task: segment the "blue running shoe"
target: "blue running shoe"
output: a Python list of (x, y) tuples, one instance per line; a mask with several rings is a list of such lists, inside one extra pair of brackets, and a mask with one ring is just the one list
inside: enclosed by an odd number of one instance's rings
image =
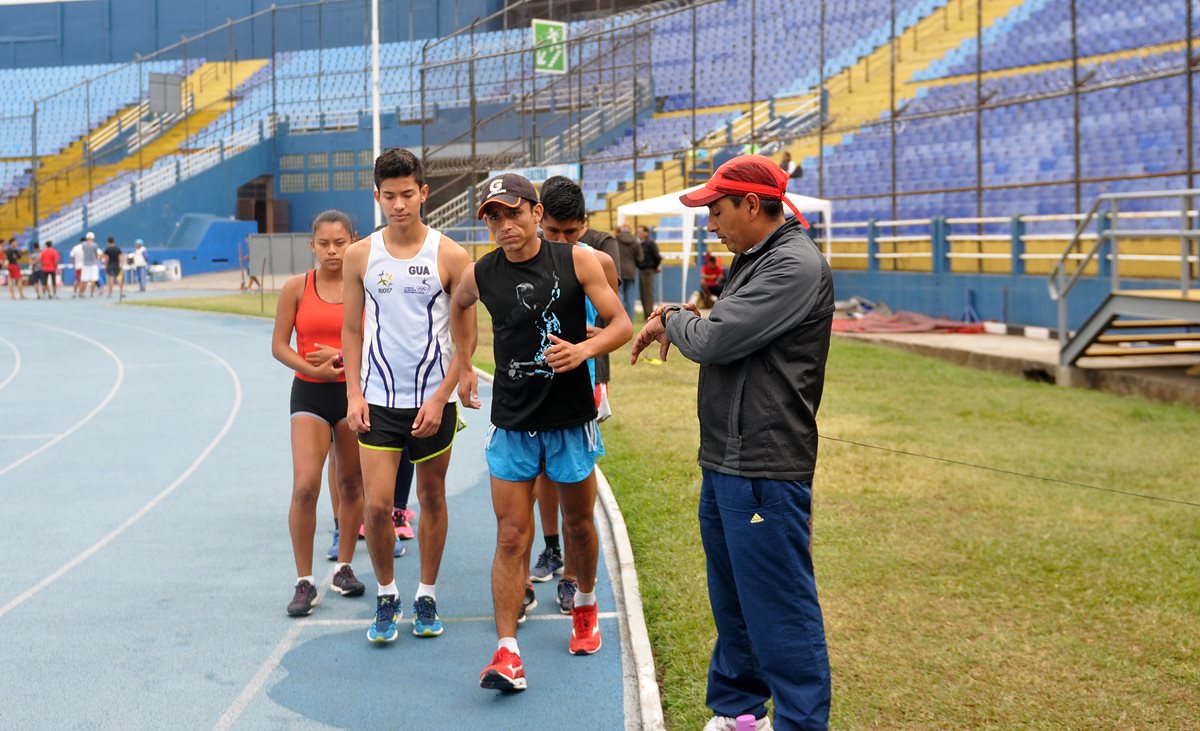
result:
[(391, 643), (398, 637), (398, 623), (401, 617), (401, 610), (398, 596), (389, 594), (377, 596), (377, 609), (375, 619), (368, 631), (367, 636), (370, 641), (380, 643)]
[(333, 532), (333, 541), (331, 546), (327, 552), (327, 559), (331, 561), (336, 561), (338, 557), (339, 543), (339, 532), (337, 528)]
[(437, 613), (436, 602), (432, 597), (423, 596), (416, 599), (413, 606), (414, 617), (413, 622), (413, 635), (420, 637), (433, 637), (440, 636), (445, 629)]
[(401, 539), (397, 537), (394, 544), (393, 554), (394, 558), (398, 558), (403, 556), (406, 554), (406, 550), (401, 543)]

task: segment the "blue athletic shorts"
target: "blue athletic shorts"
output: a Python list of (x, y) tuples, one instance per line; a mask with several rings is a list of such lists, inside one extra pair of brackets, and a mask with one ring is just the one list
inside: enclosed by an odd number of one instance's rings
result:
[(508, 481), (519, 482), (532, 480), (543, 470), (552, 481), (563, 483), (577, 483), (588, 477), (594, 468), (597, 457), (605, 453), (597, 422), (593, 420), (585, 424), (563, 429), (543, 431), (513, 431), (493, 426), (489, 428), (485, 449), (489, 470), (492, 476)]

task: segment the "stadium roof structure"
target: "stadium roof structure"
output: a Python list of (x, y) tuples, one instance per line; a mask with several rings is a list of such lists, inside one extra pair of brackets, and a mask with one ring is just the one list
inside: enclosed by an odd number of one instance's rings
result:
[[(689, 263), (692, 256), (696, 230), (696, 221), (698, 216), (707, 216), (707, 210), (703, 208), (693, 208), (685, 206), (680, 200), (680, 196), (702, 187), (698, 185), (671, 193), (622, 205), (617, 210), (618, 224), (624, 223), (626, 218), (640, 216), (680, 216), (682, 220), (683, 270), (680, 301), (687, 301), (687, 279)], [(823, 224), (823, 248), (827, 256), (830, 250), (830, 228), (828, 224), (832, 222), (832, 203), (827, 200), (787, 192), (788, 199), (803, 213), (820, 213)]]

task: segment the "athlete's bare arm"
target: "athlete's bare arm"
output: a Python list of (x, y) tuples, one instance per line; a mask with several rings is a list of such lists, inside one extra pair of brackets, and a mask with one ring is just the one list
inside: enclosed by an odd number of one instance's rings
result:
[(592, 249), (593, 253), (602, 266), (606, 279), (615, 293), (619, 293), (619, 277), (617, 271), (615, 262), (609, 254), (598, 249)]
[(290, 278), (285, 284), (278, 299), (272, 342), (272, 355), (280, 362), (289, 368), (310, 377), (326, 381), (335, 381), (341, 374), (343, 369), (334, 367), (331, 358), (315, 363), (303, 357), (292, 347), (291, 343), (299, 301), (303, 294), (305, 283), (304, 274)]
[[(413, 422), (412, 435), (416, 437), (427, 437), (436, 434), (440, 427), (444, 409), (458, 384), (460, 371), (457, 358), (452, 358), (450, 366), (440, 386), (421, 406)], [(462, 246), (443, 235), (439, 243), (438, 256), (438, 269), (441, 279), (441, 285), (444, 292), (451, 293), (461, 277), (462, 271), (471, 263), (468, 253)]]
[(476, 304), (479, 299), (479, 292), (475, 278), (474, 263), (469, 263), (461, 273), (457, 285), (452, 289), (450, 323), (452, 340), (454, 344), (456, 366), (459, 378), (458, 389), (460, 401), (467, 408), (478, 409), (480, 405), (478, 394), (477, 378), (471, 363), (471, 359), (477, 347), (478, 327), (476, 311)]
[(579, 247), (572, 250), (577, 278), (601, 318), (608, 323), (605, 327), (594, 330), (594, 335), (580, 343), (570, 343), (553, 335), (549, 336), (553, 344), (545, 350), (546, 361), (557, 373), (574, 369), (590, 358), (610, 353), (629, 341), (632, 334), (632, 324), (609, 281), (598, 259)]
[(365, 298), (362, 282), (370, 251), (370, 238), (353, 243), (347, 250), (343, 259), (343, 298), (344, 316), (342, 330), (342, 348), (347, 392), (348, 410), (347, 414), (349, 427), (355, 432), (362, 433), (370, 430), (369, 411), (361, 387), (360, 376), (361, 370), (363, 337), (362, 324)]

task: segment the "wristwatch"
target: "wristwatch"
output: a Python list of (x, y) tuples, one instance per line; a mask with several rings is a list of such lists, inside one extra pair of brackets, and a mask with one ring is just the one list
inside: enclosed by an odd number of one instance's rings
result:
[(660, 310), (659, 317), (665, 332), (667, 323), (667, 317), (668, 313), (677, 312), (683, 308), (679, 305), (669, 305)]

